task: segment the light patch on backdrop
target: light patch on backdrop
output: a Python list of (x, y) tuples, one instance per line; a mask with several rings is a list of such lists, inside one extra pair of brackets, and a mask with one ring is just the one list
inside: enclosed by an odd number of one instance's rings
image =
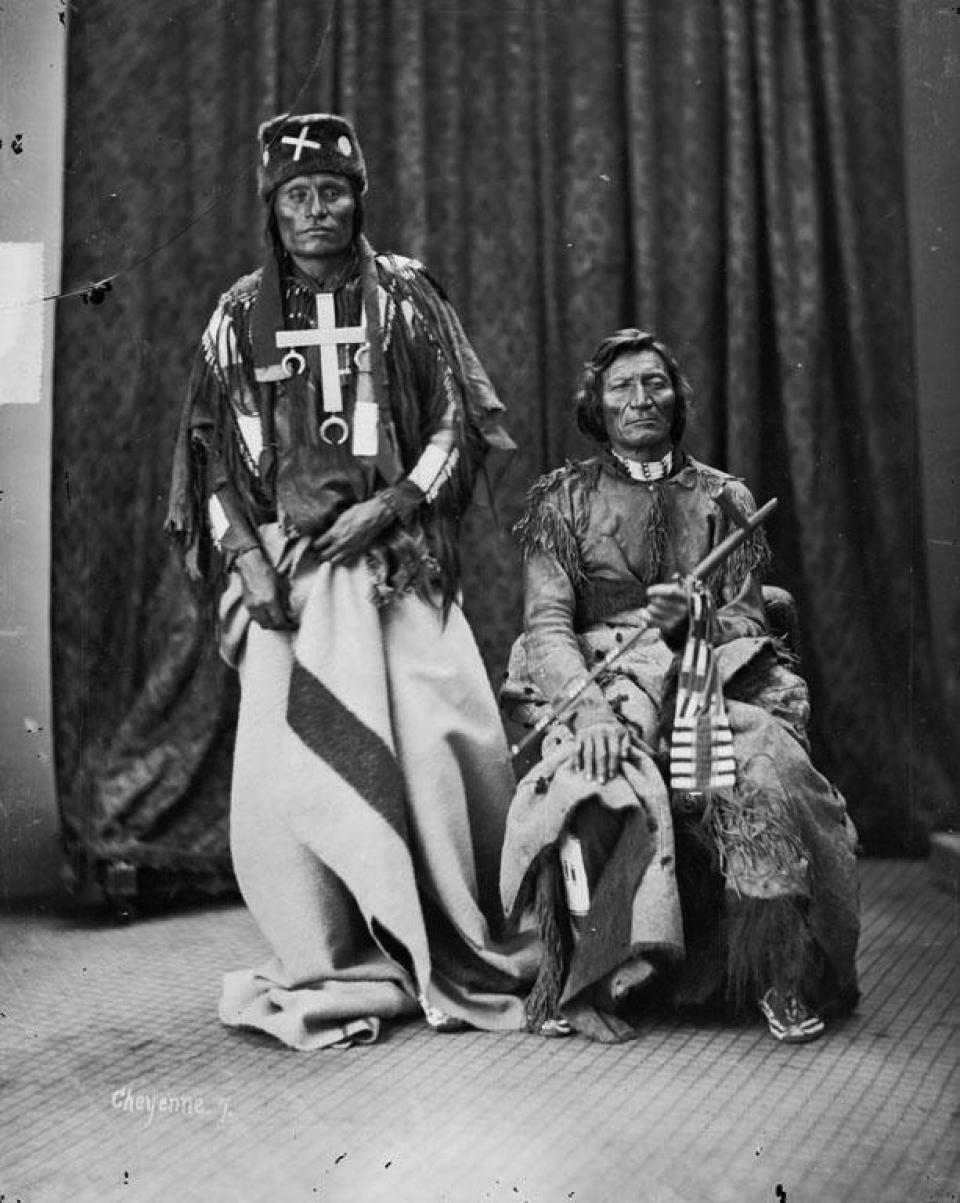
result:
[(38, 403), (41, 398), (43, 359), (43, 332), (45, 308), (40, 302), (43, 295), (43, 242), (0, 242), (0, 395), (0, 404)]

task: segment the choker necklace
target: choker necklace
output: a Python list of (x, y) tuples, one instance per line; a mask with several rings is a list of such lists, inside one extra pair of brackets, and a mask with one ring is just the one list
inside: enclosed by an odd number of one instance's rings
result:
[(626, 470), (630, 477), (635, 481), (648, 483), (660, 480), (669, 475), (673, 466), (673, 449), (671, 448), (662, 459), (651, 461), (637, 461), (628, 459), (616, 452), (612, 451), (613, 456)]
[(288, 284), (312, 296), (319, 292), (334, 292), (339, 288), (357, 272), (359, 264), (359, 258), (355, 245), (345, 260), (339, 267), (322, 278), (314, 277), (297, 265), (291, 256), (287, 255), (289, 266), (287, 277)]

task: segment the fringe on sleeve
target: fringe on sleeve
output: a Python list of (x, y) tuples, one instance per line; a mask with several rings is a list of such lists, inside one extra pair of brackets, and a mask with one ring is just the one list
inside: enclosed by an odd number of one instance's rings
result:
[(458, 315), (440, 286), (418, 261), (395, 255), (384, 255), (378, 259), (387, 277), (385, 283), (397, 291), (402, 313), (408, 303), (416, 317), (416, 324), (425, 339), (433, 345), (442, 362), (448, 369), (462, 399), (457, 412), (457, 461), (450, 480), (451, 508), (458, 514), (465, 511), (472, 496), (476, 477), (491, 449), (513, 453), (517, 447), (503, 425), (505, 409), (466, 334)]
[(179, 545), (189, 577), (197, 583), (207, 575), (211, 548), (204, 511), (206, 492), (206, 448), (213, 429), (213, 420), (207, 409), (208, 390), (219, 387), (202, 348), (195, 359), (185, 400), (181, 414), (174, 452), (168, 508), (164, 529)]
[[(208, 496), (228, 480), (236, 487), (240, 501), (251, 500), (258, 470), (236, 426), (233, 402), (244, 415), (258, 416), (258, 394), (244, 362), (241, 347), (258, 278), (256, 274), (242, 279), (222, 296), (202, 336), (194, 361), (181, 415), (174, 452), (168, 510), (164, 526), (179, 546), (187, 572), (192, 581), (210, 586), (223, 568), (210, 533), (206, 510)], [(251, 512), (251, 525), (257, 521)]]
[[(733, 596), (740, 591), (748, 575), (753, 574), (762, 582), (772, 560), (771, 550), (765, 529), (761, 526), (733, 552), (725, 567), (724, 580), (725, 587)], [(757, 508), (751, 492), (742, 482), (733, 481), (728, 484), (728, 494), (731, 504), (746, 518), (752, 517)], [(736, 524), (726, 515), (722, 533), (722, 538), (733, 532)]]
[(513, 527), (513, 533), (526, 556), (546, 552), (556, 559), (575, 586), (583, 584), (585, 579), (580, 550), (575, 531), (560, 509), (561, 487), (572, 475), (575, 466), (568, 464), (538, 479), (527, 492), (525, 509)]
[[(747, 578), (752, 573), (762, 582), (772, 560), (771, 550), (764, 527), (759, 527), (733, 552), (711, 580), (711, 592), (719, 603), (738, 594)], [(721, 489), (726, 490), (726, 503), (745, 518), (752, 517), (757, 508), (751, 492), (741, 480), (701, 467), (699, 471), (705, 487), (715, 500)], [(718, 526), (717, 543), (737, 529), (736, 522), (717, 501)]]

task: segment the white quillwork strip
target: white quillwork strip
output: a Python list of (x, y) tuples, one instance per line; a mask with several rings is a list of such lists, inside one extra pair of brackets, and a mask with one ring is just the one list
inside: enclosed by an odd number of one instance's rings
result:
[(575, 916), (585, 916), (589, 913), (590, 905), (589, 885), (580, 841), (576, 836), (568, 835), (559, 847), (559, 857), (562, 869), (565, 893), (569, 912)]
[(435, 480), (431, 489), (427, 491), (427, 500), (431, 502), (435, 499), (443, 486), (452, 476), (459, 458), (459, 449), (453, 448), (444, 467)]
[(263, 448), (263, 443), (260, 419), (258, 415), (244, 415), (239, 413), (234, 415), (238, 423), (241, 435), (254, 464), (258, 464)]
[(378, 441), (379, 410), (376, 402), (358, 399), (354, 408), (351, 452), (354, 456), (371, 457), (377, 455)]
[(219, 545), (230, 525), (223, 507), (218, 497), (214, 494), (208, 500), (208, 511), (213, 539)]
[(415, 328), (415, 323), (416, 311), (409, 299), (404, 299), (400, 304), (400, 309), (409, 331), (413, 332)]
[(424, 451), (409, 476), (410, 481), (417, 485), (426, 496), (428, 501), (433, 500), (446, 480), (451, 476), (458, 460), (458, 452), (456, 448), (448, 449), (431, 442)]
[(205, 332), (213, 348), (217, 364), (225, 370), (240, 363), (240, 359), (237, 340), (233, 322), (230, 316), (222, 313), (218, 310), (212, 317)]

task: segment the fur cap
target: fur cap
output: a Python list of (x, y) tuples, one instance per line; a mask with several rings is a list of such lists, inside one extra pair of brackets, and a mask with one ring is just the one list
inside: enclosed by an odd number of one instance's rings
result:
[(299, 115), (282, 114), (262, 124), (258, 131), (259, 157), (258, 170), (258, 185), (261, 199), (268, 201), (278, 186), (295, 176), (319, 173), (333, 173), (343, 175), (353, 183), (361, 197), (367, 190), (367, 176), (363, 154), (352, 124), (342, 116), (325, 112)]

